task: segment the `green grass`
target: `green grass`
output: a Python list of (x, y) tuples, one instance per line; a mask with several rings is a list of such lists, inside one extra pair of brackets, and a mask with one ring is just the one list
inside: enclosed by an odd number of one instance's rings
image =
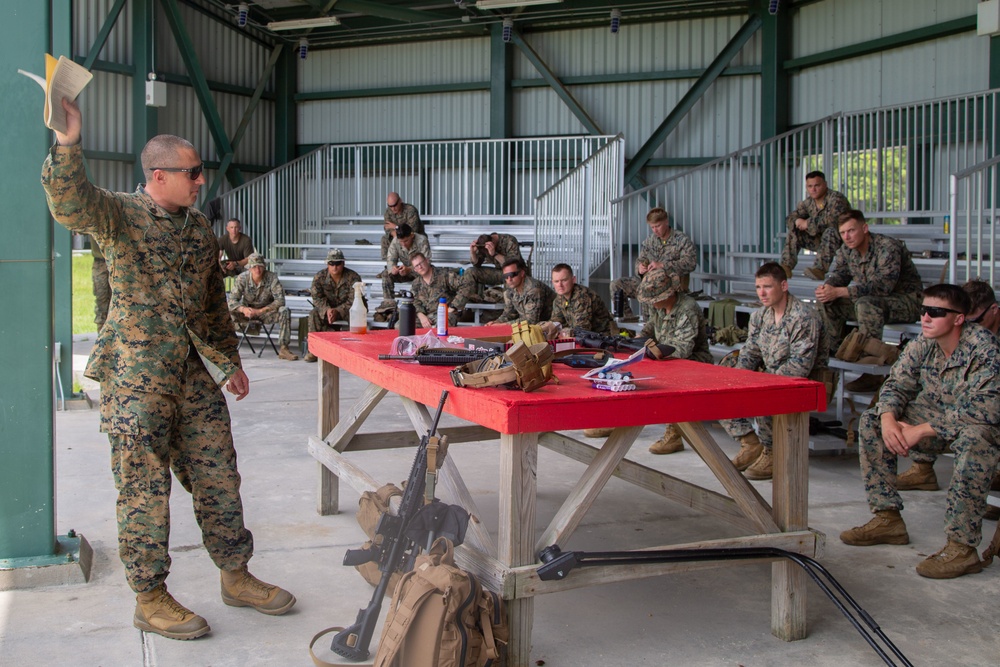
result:
[(72, 305), (73, 319), (72, 330), (73, 334), (92, 333), (97, 331), (94, 322), (94, 306), (95, 302), (91, 277), (91, 270), (93, 262), (92, 256), (88, 253), (74, 253), (72, 259)]

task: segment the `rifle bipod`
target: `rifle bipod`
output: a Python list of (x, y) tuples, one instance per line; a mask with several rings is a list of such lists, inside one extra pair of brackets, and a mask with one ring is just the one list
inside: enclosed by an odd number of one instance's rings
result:
[[(806, 573), (831, 600), (885, 663), (892, 666), (900, 664), (906, 667), (914, 666), (885, 634), (868, 612), (864, 610), (833, 576), (818, 562), (811, 558), (797, 553), (771, 547), (660, 550), (638, 551), (583, 552), (575, 551), (563, 552), (556, 543), (539, 551), (538, 558), (544, 564), (537, 569), (539, 578), (544, 581), (564, 579), (574, 567), (655, 564), (678, 562), (729, 560), (745, 560), (767, 558), (786, 558), (803, 568)], [(881, 645), (879, 641), (887, 647), (901, 662), (897, 664)]]

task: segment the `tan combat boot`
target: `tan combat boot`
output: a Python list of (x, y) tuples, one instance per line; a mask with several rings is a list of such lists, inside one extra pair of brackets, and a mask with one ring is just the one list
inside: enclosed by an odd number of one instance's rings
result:
[(863, 526), (856, 527), (841, 533), (840, 540), (846, 544), (856, 546), (870, 546), (880, 544), (904, 545), (909, 543), (908, 531), (898, 509), (876, 511), (875, 517)]
[(590, 429), (585, 429), (583, 433), (585, 437), (592, 438), (606, 438), (610, 436), (613, 431), (613, 428), (588, 428)]
[(767, 480), (772, 478), (773, 474), (773, 461), (771, 448), (763, 447), (761, 453), (757, 458), (744, 472), (744, 476), (750, 480)]
[(867, 336), (856, 330), (846, 336), (838, 348), (835, 357), (843, 361), (852, 362), (856, 362), (862, 355)]
[(278, 357), (284, 360), (293, 361), (298, 360), (298, 355), (292, 354), (287, 345), (284, 346), (281, 346), (278, 353)]
[(804, 270), (804, 275), (809, 278), (819, 281), (823, 281), (825, 278), (825, 271), (817, 267), (811, 267)]
[(195, 614), (178, 603), (167, 590), (164, 583), (150, 591), (138, 594), (133, 623), (135, 627), (145, 632), (155, 633), (171, 639), (188, 640), (202, 636), (210, 631), (210, 627), (204, 618)]
[(914, 490), (937, 491), (939, 487), (933, 465), (933, 463), (915, 461), (906, 471), (897, 477), (897, 490)]
[(945, 547), (936, 553), (930, 556), (916, 566), (917, 573), (925, 578), (944, 579), (954, 578), (969, 574), (982, 572), (982, 563), (975, 548), (949, 540)]
[(899, 356), (900, 351), (898, 346), (888, 344), (872, 336), (868, 336), (864, 342), (860, 362), (863, 363), (872, 363), (882, 365), (891, 365), (895, 363)]
[(654, 454), (661, 455), (665, 455), (677, 452), (684, 449), (684, 444), (679, 430), (674, 424), (668, 424), (665, 429), (664, 435), (649, 447), (649, 451)]
[(744, 471), (757, 460), (763, 450), (763, 446), (755, 432), (752, 431), (736, 439), (742, 444), (740, 449), (736, 456), (731, 460), (732, 464), (740, 471)]
[(313, 354), (311, 352), (307, 352), (303, 359), (304, 362), (309, 363), (313, 363), (317, 362), (318, 358)]
[(246, 566), (238, 570), (229, 571), (221, 570), (221, 592), (224, 603), (230, 606), (240, 607), (249, 606), (264, 614), (273, 615), (281, 615), (288, 611), (296, 603), (296, 598), (289, 592), (281, 588), (261, 581), (249, 573)]
[(793, 271), (791, 267), (782, 264), (782, 268), (786, 274), (786, 278), (790, 279), (792, 276)]
[(857, 379), (844, 385), (844, 389), (851, 392), (866, 393), (876, 392), (881, 387), (887, 377), (865, 373)]

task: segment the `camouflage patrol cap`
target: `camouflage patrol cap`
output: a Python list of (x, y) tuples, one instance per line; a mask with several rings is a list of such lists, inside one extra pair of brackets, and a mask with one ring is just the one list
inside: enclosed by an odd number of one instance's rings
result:
[(258, 253), (253, 253), (246, 259), (248, 259), (246, 267), (249, 269), (256, 267), (265, 267), (264, 257)]
[(342, 251), (338, 248), (334, 248), (329, 251), (326, 259), (327, 263), (334, 262), (344, 262), (344, 256)]
[(680, 288), (680, 280), (678, 274), (671, 274), (663, 269), (653, 269), (644, 275), (637, 292), (637, 299), (643, 304), (653, 304), (666, 299), (678, 292)]

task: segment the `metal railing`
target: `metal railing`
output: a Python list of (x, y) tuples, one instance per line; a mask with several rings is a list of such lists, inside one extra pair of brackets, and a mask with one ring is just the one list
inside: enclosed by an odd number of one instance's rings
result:
[(805, 174), (813, 170), (824, 170), (830, 187), (845, 194), (854, 207), (862, 209), (873, 222), (893, 224), (934, 224), (943, 228), (950, 204), (949, 176), (993, 157), (997, 131), (998, 90), (973, 94), (833, 115), (628, 194), (614, 202), (617, 240), (623, 260), (615, 265), (626, 271), (633, 263), (640, 244), (649, 233), (644, 217), (652, 206), (662, 206), (671, 214), (671, 225), (686, 232), (700, 248), (698, 273), (691, 282), (697, 288), (714, 275), (751, 275), (756, 266), (780, 252), (786, 231), (785, 218), (805, 196)]
[(620, 134), (535, 199), (535, 246), (532, 271), (536, 278), (547, 280), (552, 268), (559, 263), (566, 263), (573, 267), (579, 283), (589, 285), (592, 274), (612, 258), (612, 200), (622, 195), (624, 164), (624, 137)]
[(951, 175), (950, 186), (949, 270), (949, 282), (957, 285), (977, 277), (995, 285), (997, 240), (994, 223), (997, 215), (998, 180), (1000, 180), (1000, 157), (996, 157)]
[[(222, 217), (239, 217), (258, 250), (267, 253), (276, 244), (317, 243), (317, 236), (304, 237), (302, 231), (322, 229), (331, 225), (382, 221), (387, 193), (395, 190), (405, 202), (416, 205), (423, 220), (444, 223), (533, 222), (535, 198), (614, 138), (607, 135), (521, 139), (341, 145), (326, 145), (220, 196)], [(297, 256), (293, 247), (279, 250), (291, 257)]]

